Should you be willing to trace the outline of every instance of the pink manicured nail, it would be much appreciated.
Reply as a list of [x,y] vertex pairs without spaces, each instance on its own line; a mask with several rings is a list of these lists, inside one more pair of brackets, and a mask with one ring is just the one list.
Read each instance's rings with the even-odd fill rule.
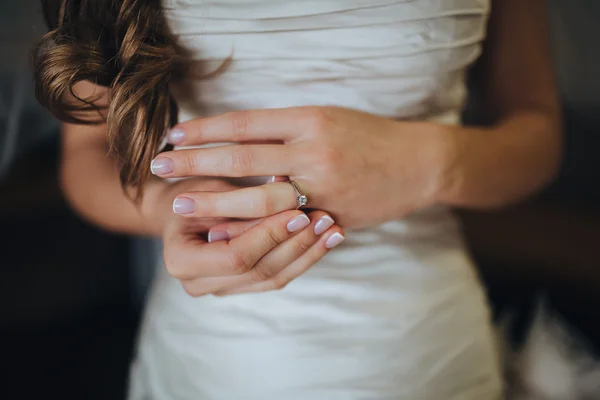
[[331,249],[337,246],[342,243],[345,239],[345,237],[341,234],[337,232],[332,235],[332,236],[328,238],[325,244],[325,245],[327,249]]
[[185,132],[179,129],[174,129],[169,132],[168,137],[168,142],[173,145],[179,144],[185,140]]
[[322,217],[317,222],[314,227],[314,232],[317,236],[321,235],[334,224],[334,220],[330,217],[326,215]]
[[172,173],[174,168],[173,166],[173,162],[170,158],[162,157],[153,160],[151,164],[151,172],[155,175],[163,175]]
[[173,205],[173,209],[174,213],[179,214],[190,214],[194,212],[195,210],[195,204],[193,200],[189,198],[185,197],[179,197],[174,200]]
[[310,224],[310,220],[307,215],[303,214],[297,216],[289,221],[287,225],[287,228],[290,233],[296,232],[306,227]]
[[208,237],[208,241],[209,243],[228,240],[230,239],[230,235],[225,231],[209,231]]

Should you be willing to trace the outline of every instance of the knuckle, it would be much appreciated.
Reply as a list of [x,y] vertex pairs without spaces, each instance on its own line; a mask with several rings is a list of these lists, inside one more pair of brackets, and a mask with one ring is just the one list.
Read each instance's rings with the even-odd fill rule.
[[175,269],[174,264],[166,260],[165,259],[164,265],[166,270],[169,275],[176,279],[179,279],[181,274],[180,275],[180,271],[176,268]]
[[[315,165],[320,169],[322,174],[326,176],[333,177],[338,175],[339,168],[341,161],[342,163],[340,152],[330,146],[324,145],[315,155]],[[331,182],[335,182],[335,179],[330,179]]]
[[254,282],[262,282],[267,281],[272,278],[274,274],[274,270],[263,264],[264,265],[257,265],[253,270],[253,276],[252,278]]
[[328,118],[326,111],[321,107],[307,107],[305,111],[306,113],[304,117],[305,120],[308,125],[310,131],[315,134],[319,134],[323,133],[327,130]]
[[211,193],[206,193],[201,197],[202,201],[195,201],[196,207],[196,214],[200,216],[212,216],[217,214],[217,207],[219,203],[216,195]]
[[263,203],[265,215],[273,215],[277,213],[278,211],[276,202],[273,196],[271,196],[264,188],[264,198]]
[[236,275],[240,275],[246,273],[251,270],[253,266],[245,259],[243,255],[236,251],[232,251],[227,254],[227,258],[228,266],[231,272]]
[[192,152],[188,152],[190,153],[184,155],[182,159],[182,163],[184,168],[186,172],[195,173],[199,171],[199,167],[198,162],[196,158]]
[[276,230],[274,229],[268,229],[266,233],[264,238],[264,242],[265,248],[270,249],[272,249],[279,245],[282,240],[282,238],[278,235]]
[[274,278],[272,281],[272,290],[282,290],[286,287],[289,282],[284,279],[280,278]]
[[169,275],[178,280],[185,279],[188,275],[185,270],[180,263],[177,262],[176,258],[171,253],[165,252],[164,257],[164,265],[166,270]]
[[214,194],[211,194],[207,196],[205,203],[206,211],[207,215],[215,215],[217,214],[219,201],[218,200],[218,196]]
[[223,181],[219,179],[214,179],[210,178],[202,181],[203,189],[203,190],[208,191],[213,191],[217,192],[218,191],[222,191],[222,190],[224,186]]
[[259,215],[265,216],[274,215],[277,211],[275,202],[273,198],[266,189],[262,189],[256,199],[255,210]]
[[331,147],[327,146],[321,151],[321,156],[323,164],[332,167],[336,166],[338,162],[339,164],[340,159],[340,155],[339,151]]
[[198,119],[193,121],[193,123],[189,124],[185,123],[179,126],[186,132],[189,130],[191,134],[199,138],[203,138],[205,135],[209,121],[209,119]]
[[238,140],[244,140],[247,136],[248,130],[250,123],[250,119],[248,111],[242,111],[240,112],[233,113],[229,116],[231,117],[232,131],[233,139],[237,141]]
[[240,146],[233,149],[231,155],[230,161],[230,165],[231,169],[236,176],[240,176],[247,172],[251,172],[254,164],[254,158],[251,152],[244,146]]
[[182,282],[182,286],[184,290],[189,296],[194,297],[199,297],[205,294],[197,290],[197,289],[193,283],[189,282]]
[[297,245],[297,248],[300,254],[303,254],[311,248],[312,245],[313,244],[309,242],[304,240],[300,240]]

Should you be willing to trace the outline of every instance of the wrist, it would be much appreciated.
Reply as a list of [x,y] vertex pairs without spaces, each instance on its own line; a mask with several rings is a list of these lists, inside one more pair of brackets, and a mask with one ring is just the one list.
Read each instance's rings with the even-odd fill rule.
[[151,236],[161,236],[166,221],[172,209],[171,206],[172,201],[171,188],[172,185],[158,178],[150,182],[146,188],[140,208],[141,213],[146,224],[146,229]]
[[[412,141],[412,149],[408,150],[407,155],[415,158],[412,163],[422,172],[415,172],[421,184],[421,194],[420,199],[416,205],[419,209],[437,205],[451,205],[462,184],[463,178],[463,164],[467,142],[464,140],[466,136],[462,127],[425,121],[411,122],[410,135],[416,139]],[[401,165],[395,167],[397,172],[399,168],[405,168],[406,161],[395,157]],[[406,142],[398,145],[406,148]],[[406,126],[400,128],[401,131],[406,131]]]
[[436,124],[432,147],[435,154],[434,159],[434,171],[432,195],[432,204],[453,205],[460,196],[461,189],[464,179],[464,162],[468,144],[467,137],[470,135],[465,135],[464,128],[460,126]]

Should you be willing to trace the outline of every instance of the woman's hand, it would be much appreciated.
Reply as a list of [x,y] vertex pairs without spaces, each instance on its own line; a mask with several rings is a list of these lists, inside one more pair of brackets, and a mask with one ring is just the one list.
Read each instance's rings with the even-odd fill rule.
[[[306,271],[330,250],[344,240],[343,231],[325,212],[313,212],[307,215],[296,210],[282,212],[264,219],[240,221],[220,218],[184,218],[172,213],[165,221],[163,236],[165,265],[170,274],[181,281],[186,292],[193,296],[212,294],[220,295],[281,289],[291,281]],[[203,181],[195,182],[196,190],[209,190],[213,193],[231,189],[231,185],[221,181]],[[191,190],[194,186],[194,182],[181,181]],[[173,191],[182,188],[176,183]]]
[[[244,144],[209,148],[180,150],[161,154],[153,161],[152,172],[163,177],[210,176],[244,177],[249,176],[286,176],[295,181],[308,198],[308,207],[329,211],[342,226],[355,228],[373,225],[403,216],[416,209],[434,204],[445,183],[446,151],[445,128],[437,124],[417,122],[401,122],[347,109],[328,107],[300,107],[296,108],[237,112],[214,117],[194,120],[178,125],[171,132],[169,137],[172,144],[188,146],[227,141]],[[179,214],[192,217],[215,217],[260,218],[296,207],[296,195],[291,185],[281,182],[222,193],[191,192],[179,194],[175,204]],[[255,144],[260,141],[274,141],[281,144]]]

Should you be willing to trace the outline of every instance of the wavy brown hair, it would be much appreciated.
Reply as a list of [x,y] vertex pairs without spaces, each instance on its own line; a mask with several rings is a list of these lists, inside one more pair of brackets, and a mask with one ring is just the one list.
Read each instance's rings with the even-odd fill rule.
[[[187,58],[170,33],[159,0],[42,0],[43,12],[50,31],[39,41],[32,54],[32,61],[36,85],[36,96],[40,102],[62,121],[79,124],[107,124],[110,150],[118,159],[121,169],[120,178],[124,188],[137,187],[136,201],[141,198],[143,186],[150,176],[149,166],[166,131],[177,122],[177,106],[169,88],[171,82],[183,76]],[[96,102],[99,98],[80,98],[73,91],[74,85],[82,81],[89,81],[110,88],[110,103],[103,109]]]

